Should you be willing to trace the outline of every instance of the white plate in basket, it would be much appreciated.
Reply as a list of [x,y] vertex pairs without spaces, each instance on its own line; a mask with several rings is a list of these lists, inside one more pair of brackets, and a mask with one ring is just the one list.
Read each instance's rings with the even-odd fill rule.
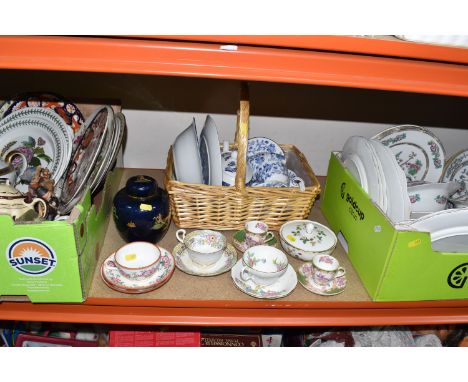
[[198,139],[195,121],[194,118],[189,127],[179,134],[174,142],[172,150],[173,151],[174,171],[176,180],[182,182],[196,184],[204,184]]
[[220,145],[217,127],[212,117],[208,115],[200,136],[200,155],[202,167],[204,183],[211,185],[222,185],[222,178],[223,172]]
[[395,156],[399,165],[404,171],[408,181],[417,181],[438,182],[442,174],[445,162],[445,151],[443,146],[437,137],[428,130],[422,127],[413,125],[400,125],[384,130],[372,138],[378,140],[391,149]]

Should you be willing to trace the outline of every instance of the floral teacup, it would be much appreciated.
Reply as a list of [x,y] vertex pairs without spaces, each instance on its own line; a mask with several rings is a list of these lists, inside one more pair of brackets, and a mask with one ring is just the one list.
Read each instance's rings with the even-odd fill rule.
[[255,284],[261,286],[267,286],[274,283],[286,272],[288,265],[288,260],[286,255],[279,249],[265,245],[250,247],[243,255],[242,260],[243,266],[239,277],[245,282],[251,281]]
[[209,266],[215,264],[221,257],[226,247],[227,243],[226,237],[220,232],[209,230],[197,230],[187,234],[184,229],[180,229],[176,233],[177,240],[185,245],[188,251],[189,256],[194,263],[203,266]]
[[146,242],[133,242],[123,246],[115,253],[114,262],[120,273],[125,277],[132,280],[142,280],[151,277],[157,270],[161,254],[160,250],[156,245]]
[[274,234],[270,231],[268,231],[268,226],[266,223],[259,221],[250,221],[245,224],[245,240],[248,247],[250,247],[264,244],[274,239]]
[[345,273],[345,269],[339,266],[338,260],[332,256],[328,255],[316,255],[312,261],[312,277],[314,282],[319,285],[325,285],[329,283],[335,279],[344,275]]

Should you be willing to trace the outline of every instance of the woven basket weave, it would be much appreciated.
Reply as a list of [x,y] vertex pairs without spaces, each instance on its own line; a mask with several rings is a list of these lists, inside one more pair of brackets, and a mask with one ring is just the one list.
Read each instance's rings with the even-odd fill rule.
[[266,222],[271,229],[279,229],[282,224],[289,220],[304,219],[308,216],[315,200],[320,192],[320,185],[304,155],[294,145],[280,145],[286,155],[288,167],[304,180],[306,186],[304,192],[297,188],[249,187],[245,186],[246,157],[248,140],[249,118],[249,102],[245,89],[241,98],[236,134],[235,143],[232,147],[238,150],[238,159],[235,185],[231,187],[184,183],[174,179],[174,170],[172,145],[168,154],[165,179],[165,187],[169,194],[172,217],[176,225],[183,228],[206,228],[220,230],[230,230],[243,228],[246,221],[253,220],[260,220]]

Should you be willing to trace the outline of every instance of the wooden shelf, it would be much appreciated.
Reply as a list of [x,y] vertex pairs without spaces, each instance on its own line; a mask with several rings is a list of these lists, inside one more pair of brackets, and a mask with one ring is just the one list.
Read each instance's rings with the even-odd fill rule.
[[[199,277],[187,275],[177,269],[169,282],[155,291],[139,295],[129,295],[111,290],[101,281],[99,267],[106,257],[125,243],[116,231],[115,225],[111,222],[107,231],[87,301],[82,304],[36,304],[17,302],[0,302],[0,320],[26,320],[114,324],[154,325],[220,326],[345,326],[451,324],[468,322],[468,300],[446,301],[395,302],[376,303],[371,301],[359,278],[340,244],[333,253],[346,269],[348,282],[346,290],[341,295],[325,297],[310,293],[299,284],[291,295],[278,300],[259,300],[246,295],[235,288],[229,272],[215,277]],[[121,187],[127,178],[138,173],[146,173],[156,178],[162,184],[163,170],[136,170],[126,169],[121,180]],[[175,233],[176,227],[172,226],[159,245],[171,251],[176,244]],[[319,209],[318,203],[313,208],[309,218],[327,224]],[[289,257],[290,264],[296,269],[303,262]],[[230,239],[233,233],[228,231],[226,235]]]

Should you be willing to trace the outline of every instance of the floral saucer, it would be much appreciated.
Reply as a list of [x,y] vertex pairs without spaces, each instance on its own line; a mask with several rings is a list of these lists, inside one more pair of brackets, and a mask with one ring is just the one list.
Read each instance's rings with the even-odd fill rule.
[[250,281],[245,282],[239,277],[243,266],[242,260],[241,258],[231,270],[231,275],[234,282],[235,286],[243,292],[255,298],[268,299],[277,299],[285,297],[292,293],[296,286],[298,281],[296,273],[291,265],[289,264],[285,273],[274,283],[268,286],[259,286]]
[[161,256],[159,262],[158,268],[154,274],[147,279],[139,280],[130,280],[122,275],[117,268],[114,262],[115,253],[111,254],[104,262],[101,267],[101,276],[105,284],[112,289],[124,293],[135,294],[149,292],[158,288],[165,284],[171,277],[175,268],[175,262],[173,256],[168,251],[163,248],[159,247],[161,251]]
[[175,259],[176,267],[185,273],[196,276],[214,276],[219,275],[228,271],[234,266],[237,260],[237,252],[229,242],[220,259],[215,264],[208,266],[200,266],[192,261],[188,253],[187,249],[183,243],[179,243],[173,250],[173,254]]
[[[242,253],[246,251],[249,247],[245,241],[245,230],[243,229],[236,232],[233,237],[233,243],[235,248]],[[272,239],[265,243],[265,245],[276,247],[277,241],[276,237],[273,237]]]
[[303,287],[312,292],[316,294],[321,295],[327,296],[336,295],[341,293],[345,290],[346,284],[346,275],[344,274],[325,285],[319,285],[315,283],[312,277],[312,263],[303,263],[299,268],[297,272],[298,281]]

